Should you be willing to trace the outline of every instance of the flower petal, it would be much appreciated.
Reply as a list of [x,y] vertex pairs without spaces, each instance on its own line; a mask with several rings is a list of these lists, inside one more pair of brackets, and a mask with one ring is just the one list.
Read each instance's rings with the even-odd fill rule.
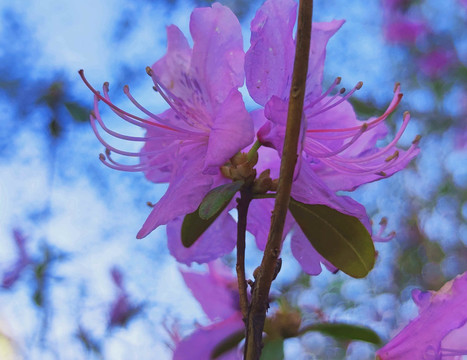
[[414,292],[414,297],[421,306],[419,315],[413,320],[387,344],[376,353],[381,360],[433,359],[442,359],[447,358],[451,359],[453,355],[467,355],[467,348],[465,340],[465,335],[467,320],[467,309],[465,305],[467,301],[467,272],[444,284],[440,291],[427,293]]
[[317,22],[312,24],[312,33],[310,53],[306,86],[306,93],[307,99],[312,99],[321,95],[322,89],[323,74],[326,51],[326,47],[329,40],[339,29],[346,20],[334,20],[330,22]]
[[219,172],[219,167],[223,165],[233,156],[238,152],[253,142],[254,135],[253,122],[245,107],[241,94],[238,90],[233,89],[228,96],[223,104],[218,108],[210,134],[209,139],[204,171],[206,173],[215,174]]
[[137,235],[137,238],[143,238],[159,226],[167,223],[177,217],[195,211],[206,194],[210,190],[214,180],[212,176],[202,175],[203,158],[205,151],[205,147],[201,146],[195,146],[194,148],[188,149],[186,154],[181,154],[177,159],[177,167],[173,172],[169,187],[163,197],[158,201]]
[[180,262],[189,265],[193,262],[202,263],[207,263],[231,252],[235,246],[236,242],[236,223],[226,211],[221,214],[199,239],[189,248],[184,247],[181,241],[181,226],[183,222],[183,217],[176,218],[167,225],[168,246],[171,254]]
[[292,254],[300,264],[304,272],[308,273],[310,275],[318,275],[322,272],[321,263],[324,263],[330,271],[334,272],[338,269],[335,267],[320,255],[314,248],[306,237],[302,231],[299,226],[294,226],[294,231],[291,240],[291,246]]
[[267,0],[257,12],[251,24],[251,45],[245,56],[245,64],[246,82],[250,95],[258,104],[263,105],[274,95],[282,99],[287,98],[289,94],[295,49],[295,44],[293,38],[293,29],[296,21],[297,3],[291,0]]
[[200,304],[206,314],[211,320],[226,319],[239,311],[238,296],[236,290],[236,279],[231,273],[229,269],[219,261],[209,264],[209,273],[197,273],[186,271],[181,271],[184,281]]
[[211,8],[196,8],[191,15],[190,28],[194,44],[191,65],[191,75],[196,78],[203,84],[210,98],[212,103],[220,104],[224,102],[233,88],[237,88],[243,85],[244,79],[244,74],[243,70],[244,62],[243,40],[242,36],[241,27],[236,17],[229,8],[223,6],[218,3],[214,3]]
[[[199,328],[187,338],[178,343],[174,351],[173,360],[203,360],[212,359],[211,355],[214,349],[224,340],[235,333],[241,331],[244,325],[239,312],[228,319],[218,323],[213,324],[209,326]],[[229,360],[239,360],[243,357],[236,355],[236,349],[221,357],[218,359]]]

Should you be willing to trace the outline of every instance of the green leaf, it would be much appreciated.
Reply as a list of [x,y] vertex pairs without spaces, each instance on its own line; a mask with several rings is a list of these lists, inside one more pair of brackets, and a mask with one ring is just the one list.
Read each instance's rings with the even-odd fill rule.
[[64,104],[66,108],[69,112],[73,119],[77,121],[78,122],[85,122],[89,120],[89,110],[75,102],[65,102]]
[[222,185],[211,190],[204,198],[201,203],[199,207],[199,215],[202,219],[207,220],[226,207],[233,197],[240,189],[243,186],[244,182],[242,179],[237,181]]
[[371,236],[363,224],[357,218],[339,212],[324,205],[312,205],[299,202],[291,198],[289,208],[293,216],[308,239],[313,246],[322,256],[339,269],[349,275],[355,278],[364,278],[374,266],[376,254],[373,242]]
[[265,340],[265,344],[262,350],[260,360],[283,360],[284,358],[284,340],[281,338],[274,338],[276,339]]
[[381,344],[381,340],[377,334],[372,330],[368,328],[360,326],[348,324],[340,323],[322,323],[318,324],[314,324],[306,327],[301,330],[299,334],[303,334],[310,331],[317,331],[322,333],[333,337],[339,340],[345,340],[349,341],[354,340],[359,340],[367,342],[374,344],[379,345]]
[[218,358],[227,352],[235,348],[245,336],[245,334],[244,329],[233,334],[226,338],[215,347],[211,354],[211,359],[216,359]]

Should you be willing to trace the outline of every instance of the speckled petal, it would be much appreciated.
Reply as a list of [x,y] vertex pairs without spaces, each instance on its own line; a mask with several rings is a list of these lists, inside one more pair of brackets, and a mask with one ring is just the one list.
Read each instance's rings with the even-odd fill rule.
[[237,89],[233,89],[222,105],[218,108],[211,131],[209,136],[208,147],[204,169],[205,173],[215,174],[219,172],[219,167],[223,165],[235,154],[253,142],[254,135],[253,122],[245,107],[241,94]]
[[250,95],[258,104],[263,105],[274,95],[282,99],[287,98],[289,94],[295,49],[295,44],[293,38],[293,29],[295,24],[297,8],[297,2],[290,0],[267,0],[257,12],[251,24],[251,45],[245,56],[245,64],[246,82]]
[[199,80],[202,79],[202,83],[207,92],[212,103],[222,104],[229,95],[232,89],[242,86],[244,81],[244,60],[243,41],[241,27],[236,17],[230,9],[218,3],[214,3],[211,8],[196,8],[191,15],[190,28],[194,44],[191,65],[191,75]]

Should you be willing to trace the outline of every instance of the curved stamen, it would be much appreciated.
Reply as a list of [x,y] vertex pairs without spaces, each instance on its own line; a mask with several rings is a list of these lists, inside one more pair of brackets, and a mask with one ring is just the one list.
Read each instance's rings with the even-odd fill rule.
[[326,92],[325,92],[320,96],[316,99],[305,105],[304,110],[312,107],[318,103],[330,94],[333,89],[338,85],[339,85],[341,81],[341,77],[337,77],[331,85]]
[[[311,117],[313,117],[323,113],[340,104],[345,101],[353,95],[356,91],[360,90],[364,83],[360,81],[351,91],[344,96],[342,97],[337,101],[331,104],[330,103],[330,102],[325,103],[321,108],[316,110],[315,112],[311,114],[307,114],[306,116]],[[330,100],[334,101],[334,99],[338,97],[338,93]],[[341,89],[339,95],[344,92],[345,92],[345,89]]]
[[[378,151],[373,154],[367,156],[361,157],[349,158],[345,158],[338,156],[336,156],[332,159],[339,162],[348,163],[365,163],[375,159],[383,157],[388,152],[392,150],[399,140],[403,134],[410,120],[410,112],[404,112],[403,122],[400,128],[395,136],[391,142],[384,147],[378,149]],[[399,154],[397,150],[394,154],[385,159],[386,162],[390,161],[398,157]],[[324,146],[322,143],[314,142],[315,145],[318,145],[323,148]],[[314,156],[312,152],[310,150],[310,155]],[[311,140],[310,138],[306,140]]]
[[[372,128],[382,121],[384,121],[395,109],[399,104],[402,98],[403,94],[400,93],[400,85],[396,84],[393,98],[387,109],[385,111],[381,116],[365,123],[368,124],[368,129]],[[361,126],[356,126],[352,127],[335,129],[311,129],[307,130],[307,134],[324,133],[346,132],[359,130]],[[322,139],[327,139],[326,137]]]
[[[367,126],[364,124],[361,128],[359,132],[353,136],[353,138],[348,142],[336,150],[334,151],[330,151],[323,153],[319,153],[311,151],[308,153],[312,156],[317,158],[330,157],[331,157],[338,154],[342,152],[348,148],[353,144],[354,144],[357,139],[367,130]],[[315,144],[320,145],[318,142],[312,139],[306,139],[308,140]]]
[[[140,110],[150,117],[150,118],[155,119],[160,123],[166,124],[168,127],[169,121],[162,118],[154,114],[145,108],[138,102],[134,98],[131,94],[128,85],[124,85],[124,92],[125,94],[134,105]],[[194,132],[189,130],[180,128],[171,124],[170,125],[172,128],[181,132],[185,132],[189,133],[193,135],[205,135],[198,132]]]
[[[110,101],[105,97],[102,96],[98,91],[93,88],[87,80],[84,75],[84,71],[80,69],[79,73],[83,81],[86,85],[94,94],[100,100],[101,100],[110,107],[110,108],[119,113],[127,116],[136,120],[140,121],[149,125],[155,126],[164,129],[173,131],[177,131],[171,127],[164,125],[148,121],[147,120],[134,115],[127,112],[121,109],[116,106]],[[105,83],[104,86],[106,85]]]

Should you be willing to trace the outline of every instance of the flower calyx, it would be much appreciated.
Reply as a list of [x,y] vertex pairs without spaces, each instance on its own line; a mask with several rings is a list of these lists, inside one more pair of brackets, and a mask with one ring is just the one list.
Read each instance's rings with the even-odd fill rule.
[[231,179],[234,181],[243,180],[247,184],[252,184],[256,177],[256,170],[254,167],[258,160],[257,153],[252,159],[248,159],[247,153],[241,153],[239,152],[231,158],[228,163],[221,167],[221,172],[224,177]]

